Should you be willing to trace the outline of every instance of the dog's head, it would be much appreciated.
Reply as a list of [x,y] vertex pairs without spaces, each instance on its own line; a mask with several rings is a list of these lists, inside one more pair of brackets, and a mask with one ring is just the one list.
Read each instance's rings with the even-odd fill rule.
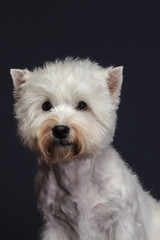
[[122,67],[110,67],[105,69],[94,63],[88,60],[75,60],[68,58],[64,61],[57,61],[54,63],[48,63],[42,68],[37,68],[33,71],[15,69],[11,69],[11,74],[14,86],[15,108],[15,113],[18,120],[18,129],[23,141],[31,150],[35,151],[39,159],[54,163],[55,162],[73,160],[73,159],[90,157],[98,154],[105,149],[112,140],[115,128],[116,116],[116,112],[118,105],[120,92],[122,81]]

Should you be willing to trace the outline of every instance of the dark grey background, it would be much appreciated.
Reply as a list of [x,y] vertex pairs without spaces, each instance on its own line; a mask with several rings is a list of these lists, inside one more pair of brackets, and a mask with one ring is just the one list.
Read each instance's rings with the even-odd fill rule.
[[160,99],[160,4],[156,1],[116,1],[112,0],[82,1],[47,1],[13,1],[6,0],[1,6],[1,43],[0,47],[1,65],[0,95],[1,99],[1,159],[0,163],[1,193],[0,197],[1,203],[1,225],[0,230],[2,239],[30,240],[37,239],[42,222],[36,207],[36,198],[34,192],[34,178],[37,166],[36,157],[21,145],[16,133],[16,122],[13,118],[13,111],[12,82],[9,73],[9,68],[30,68],[41,65],[46,61],[50,61],[68,56],[78,57],[89,57],[104,66],[112,64],[116,66],[124,65],[124,80],[118,122],[114,144],[117,149],[138,175],[145,189],[150,191],[155,197],[160,198],[160,178],[159,174],[160,162],[159,152],[160,148],[159,142],[160,128],[160,110],[159,105]]

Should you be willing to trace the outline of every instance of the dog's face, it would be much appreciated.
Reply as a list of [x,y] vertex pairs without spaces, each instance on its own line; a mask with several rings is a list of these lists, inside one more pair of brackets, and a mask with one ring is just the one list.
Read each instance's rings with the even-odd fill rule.
[[119,97],[122,80],[122,67],[104,69],[88,60],[77,60],[67,59],[64,61],[58,61],[54,63],[46,64],[44,68],[38,68],[33,71],[14,69],[11,70],[14,86],[15,108],[16,116],[18,120],[19,132],[24,142],[31,150],[35,151],[39,159],[54,163],[54,162],[65,161],[81,158],[85,158],[99,154],[111,142],[114,133],[116,117],[116,112],[119,101]]

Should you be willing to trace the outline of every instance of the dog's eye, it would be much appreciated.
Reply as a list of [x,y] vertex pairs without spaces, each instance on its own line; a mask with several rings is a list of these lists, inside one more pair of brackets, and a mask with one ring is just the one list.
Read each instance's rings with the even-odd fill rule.
[[87,108],[87,104],[84,102],[83,101],[79,101],[77,106],[76,109],[79,110],[86,110]]
[[42,106],[42,109],[45,111],[49,111],[52,107],[51,103],[48,101],[46,102],[44,102]]

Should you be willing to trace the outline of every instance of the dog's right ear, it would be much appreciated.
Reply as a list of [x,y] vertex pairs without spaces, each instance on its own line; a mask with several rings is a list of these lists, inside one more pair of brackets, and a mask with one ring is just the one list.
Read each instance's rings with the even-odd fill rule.
[[21,88],[22,86],[25,82],[25,78],[24,75],[29,71],[26,69],[23,70],[19,69],[10,69],[10,73],[13,81],[14,88],[17,89]]

